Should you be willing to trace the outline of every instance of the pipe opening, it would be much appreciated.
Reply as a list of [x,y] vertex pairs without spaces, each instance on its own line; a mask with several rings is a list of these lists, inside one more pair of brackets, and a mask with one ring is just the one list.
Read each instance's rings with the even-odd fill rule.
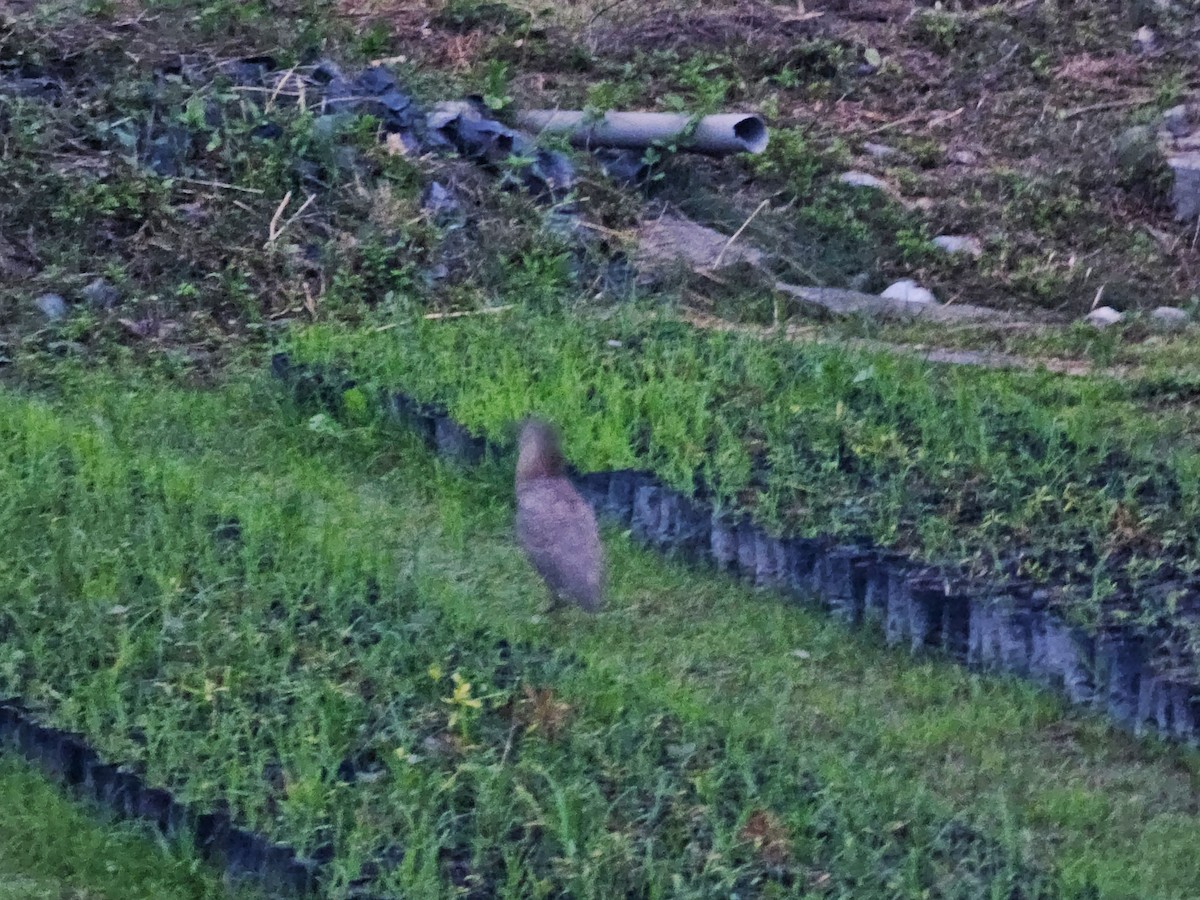
[[766,148],[769,139],[767,127],[759,116],[747,116],[736,123],[733,129],[735,136],[744,143],[747,151],[755,154],[760,153]]

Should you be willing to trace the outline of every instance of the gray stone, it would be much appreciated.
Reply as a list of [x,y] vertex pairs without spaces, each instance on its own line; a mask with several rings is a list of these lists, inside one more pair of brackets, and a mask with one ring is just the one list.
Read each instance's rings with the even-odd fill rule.
[[969,166],[975,165],[978,161],[978,155],[970,150],[958,150],[950,154],[950,160],[958,164]]
[[898,300],[910,303],[937,304],[936,298],[931,291],[921,286],[911,279],[903,279],[892,284],[884,290],[880,296],[886,299]]
[[865,172],[854,170],[843,173],[839,178],[839,182],[855,187],[863,187],[884,190],[888,188],[887,182],[875,176]]
[[1156,130],[1148,126],[1141,125],[1125,129],[1114,141],[1116,164],[1125,185],[1145,185],[1153,181],[1162,170],[1164,159],[1158,144]]
[[87,285],[81,292],[82,297],[91,307],[106,310],[111,309],[120,301],[120,292],[104,278],[97,278]]
[[940,235],[932,239],[933,245],[950,254],[965,254],[974,257],[982,256],[983,248],[981,242],[974,236]]
[[638,233],[637,265],[644,270],[662,270],[682,261],[692,268],[702,270],[718,270],[741,263],[755,268],[765,263],[763,252],[741,241],[732,241],[730,236],[702,225],[678,213],[671,211],[642,223]]
[[437,181],[430,181],[423,193],[421,199],[421,208],[432,216],[435,223],[441,227],[455,226],[464,224],[466,220],[465,214],[454,192]]
[[1200,151],[1190,151],[1170,157],[1167,162],[1173,174],[1171,198],[1177,221],[1190,221],[1200,216]]
[[1164,112],[1162,118],[1164,128],[1174,137],[1181,137],[1190,133],[1192,126],[1189,108],[1186,104],[1180,104]]
[[1103,306],[1093,310],[1085,317],[1085,321],[1097,327],[1103,328],[1121,322],[1125,315],[1109,306]]
[[53,293],[48,293],[40,296],[35,300],[35,304],[45,317],[51,321],[62,320],[67,314],[67,306],[65,300],[60,295]]
[[1149,317],[1152,323],[1159,329],[1169,331],[1182,329],[1189,323],[1191,318],[1187,311],[1176,307],[1160,306],[1150,312]]
[[1157,50],[1159,45],[1158,36],[1154,29],[1148,26],[1142,26],[1134,33],[1133,40],[1133,46],[1135,50],[1144,53],[1151,53]]

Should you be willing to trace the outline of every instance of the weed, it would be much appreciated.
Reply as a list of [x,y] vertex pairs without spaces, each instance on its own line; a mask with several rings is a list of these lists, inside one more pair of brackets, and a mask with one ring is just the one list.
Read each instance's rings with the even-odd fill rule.
[[940,8],[919,9],[912,20],[915,37],[937,52],[946,54],[956,49],[964,35],[963,23],[959,16]]

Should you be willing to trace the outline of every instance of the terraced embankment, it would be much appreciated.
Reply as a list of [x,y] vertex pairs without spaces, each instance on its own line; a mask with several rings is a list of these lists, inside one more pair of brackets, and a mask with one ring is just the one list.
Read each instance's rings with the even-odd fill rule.
[[610,612],[597,619],[531,620],[542,598],[509,538],[508,472],[491,464],[473,474],[441,469],[405,435],[289,411],[266,381],[238,381],[208,393],[95,377],[66,379],[58,401],[3,395],[6,568],[5,690],[21,694],[53,724],[82,731],[107,755],[127,761],[187,802],[229,805],[235,820],[326,862],[325,895],[346,897],[354,881],[376,893],[441,896],[457,888],[479,895],[740,892],[766,895],[803,886],[837,895],[1035,896],[1185,896],[1195,880],[1194,762],[1186,753],[1134,743],[1022,686],[989,681],[933,661],[910,662],[809,612],[762,598],[720,577],[700,577],[631,549],[621,535],[607,536],[615,579]]

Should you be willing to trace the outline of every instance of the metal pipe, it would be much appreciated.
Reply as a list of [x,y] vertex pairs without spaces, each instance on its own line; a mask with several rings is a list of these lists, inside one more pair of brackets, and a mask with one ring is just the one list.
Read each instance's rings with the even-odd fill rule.
[[700,119],[689,136],[685,131],[695,118],[684,114],[637,112],[607,112],[602,118],[583,111],[529,110],[518,114],[518,124],[529,130],[552,134],[567,133],[573,145],[591,148],[603,147],[629,149],[642,149],[681,140],[680,149],[718,155],[738,153],[761,153],[768,144],[768,131],[764,120],[756,114],[729,113],[706,116]]

